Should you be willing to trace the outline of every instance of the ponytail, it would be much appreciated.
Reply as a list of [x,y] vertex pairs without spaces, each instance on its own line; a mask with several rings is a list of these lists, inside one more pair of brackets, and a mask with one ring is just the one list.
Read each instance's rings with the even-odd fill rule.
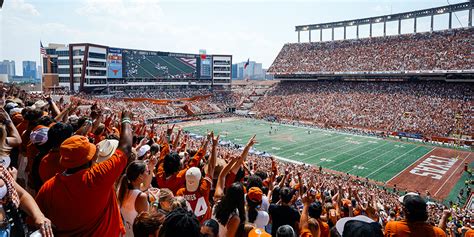
[[118,199],[119,206],[121,206],[128,188],[129,184],[128,179],[126,175],[127,174],[123,174],[120,179],[120,183],[117,195],[117,199]]
[[257,203],[249,199],[248,196],[246,198],[248,207],[247,218],[250,223],[254,223],[258,215],[258,213],[257,206],[258,206],[262,203]]

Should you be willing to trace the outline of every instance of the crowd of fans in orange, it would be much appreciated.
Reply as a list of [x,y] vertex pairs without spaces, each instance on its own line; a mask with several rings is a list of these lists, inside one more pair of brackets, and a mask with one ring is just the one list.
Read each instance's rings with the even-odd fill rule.
[[342,72],[384,72],[449,70],[473,70],[472,47],[471,40],[474,28],[464,28],[441,31],[380,37],[323,42],[303,43],[291,43],[285,44],[270,68],[269,72],[280,74]]
[[[257,139],[254,135],[242,149],[235,145],[219,145],[219,135],[211,132],[202,139],[197,139],[174,125],[159,126],[155,124],[146,124],[131,112],[129,104],[110,105],[101,100],[74,98],[70,101],[54,100],[47,95],[30,95],[11,87],[2,91],[0,115],[0,140],[1,148],[0,182],[1,216],[0,235],[5,236],[22,236],[36,229],[43,236],[217,236],[306,236],[473,236],[471,222],[472,210],[463,208],[457,202],[446,206],[431,199],[429,193],[403,193],[399,190],[382,188],[368,180],[350,176],[327,173],[320,168],[283,162],[271,158],[248,154]],[[463,197],[470,196],[470,188],[466,187]]]
[[[291,120],[309,121],[321,126],[340,126],[373,129],[389,132],[405,132],[424,135],[425,137],[436,136],[447,136],[460,133],[467,135],[474,135],[474,119],[471,115],[474,104],[472,97],[474,90],[471,84],[434,82],[425,83],[419,82],[346,82],[328,81],[324,82],[282,82],[266,96],[257,102],[253,109],[257,112],[260,118],[273,117]],[[460,121],[456,122],[456,114],[462,117]]]

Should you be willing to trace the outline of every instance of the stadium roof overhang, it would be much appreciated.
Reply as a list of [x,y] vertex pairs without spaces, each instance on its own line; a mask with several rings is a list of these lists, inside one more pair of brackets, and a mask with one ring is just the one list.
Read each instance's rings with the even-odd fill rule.
[[347,27],[359,25],[373,24],[394,21],[403,20],[422,17],[431,16],[466,10],[473,9],[473,1],[462,3],[443,6],[439,7],[408,12],[374,17],[342,21],[326,23],[305,25],[300,25],[295,27],[295,31],[304,31],[326,29],[336,28],[343,27]]

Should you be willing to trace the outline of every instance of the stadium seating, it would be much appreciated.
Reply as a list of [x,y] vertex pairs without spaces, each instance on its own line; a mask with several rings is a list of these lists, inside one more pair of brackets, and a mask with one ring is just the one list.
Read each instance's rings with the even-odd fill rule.
[[304,43],[291,43],[285,44],[270,68],[268,72],[279,74],[310,73],[343,72],[364,72],[387,71],[421,71],[444,70],[474,70],[472,55],[473,50],[472,37],[474,33],[474,28],[468,28],[425,33],[409,34],[393,36],[324,42]]

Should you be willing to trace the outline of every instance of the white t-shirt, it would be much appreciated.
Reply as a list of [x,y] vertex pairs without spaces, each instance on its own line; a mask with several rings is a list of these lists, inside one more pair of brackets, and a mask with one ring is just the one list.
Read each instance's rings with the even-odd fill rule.
[[266,229],[265,228],[265,226],[268,225],[269,221],[269,214],[267,212],[259,210],[257,216],[257,217],[253,224],[258,228]]
[[125,197],[123,201],[122,205],[120,209],[124,222],[124,223],[126,231],[125,237],[132,237],[134,236],[133,231],[133,224],[135,219],[138,214],[138,213],[135,208],[135,205],[136,199],[141,192],[140,190],[136,189],[132,190],[129,190],[128,194]]

